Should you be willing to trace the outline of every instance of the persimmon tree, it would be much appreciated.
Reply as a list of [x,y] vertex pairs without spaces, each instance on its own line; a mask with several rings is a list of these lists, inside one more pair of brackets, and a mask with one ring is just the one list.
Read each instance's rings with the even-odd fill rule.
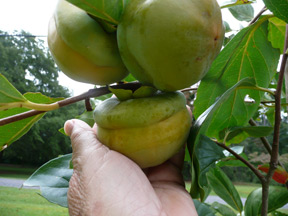
[[[187,142],[187,148],[185,160],[191,165],[191,173],[192,177],[190,193],[193,199],[199,215],[234,215],[238,214],[247,216],[266,215],[271,212],[276,214],[277,210],[288,202],[287,180],[288,176],[285,165],[279,159],[279,144],[281,117],[287,115],[287,102],[288,68],[287,64],[288,50],[288,4],[287,0],[272,1],[264,0],[265,7],[255,17],[251,5],[252,1],[238,1],[219,3],[223,10],[227,7],[235,18],[241,21],[245,21],[246,26],[239,30],[234,31],[229,26],[229,21],[225,23],[226,30],[224,46],[212,65],[207,74],[196,87],[181,90],[193,100],[187,100],[192,109],[194,119]],[[121,83],[98,87],[80,95],[64,99],[49,98],[43,95],[29,97],[20,93],[1,74],[0,79],[0,130],[1,136],[0,145],[2,149],[6,148],[30,129],[46,113],[74,103],[80,101],[85,101],[87,110],[80,118],[86,121],[91,125],[94,123],[92,115],[94,103],[90,103],[92,99],[103,99],[99,96],[107,95],[112,92],[116,94],[132,94],[143,85],[130,76]],[[67,207],[67,191],[73,168],[70,163],[71,153],[54,159],[43,165],[24,184],[28,186],[37,185],[41,187],[42,195],[50,201]],[[77,0],[67,0],[73,4],[85,10],[93,16],[103,21],[103,25],[112,30],[116,28],[124,7],[123,1],[98,2],[92,7],[93,1],[86,1],[87,5]],[[261,183],[262,187],[255,190],[249,194],[244,206],[234,185],[221,169],[222,166],[241,165],[252,171]],[[243,152],[242,142],[249,137],[259,138],[263,144],[263,148],[271,155],[269,163],[254,166]],[[212,190],[229,205],[217,203],[208,204],[204,201]],[[265,137],[273,133],[273,140],[270,144]],[[271,181],[277,181],[279,185],[271,187]],[[267,119],[266,124],[260,121],[260,116]],[[117,11],[111,10],[111,5],[117,5]]]

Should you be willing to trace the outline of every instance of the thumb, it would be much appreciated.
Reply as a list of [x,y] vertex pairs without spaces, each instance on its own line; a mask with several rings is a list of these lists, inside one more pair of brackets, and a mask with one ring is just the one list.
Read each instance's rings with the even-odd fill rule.
[[84,122],[80,120],[74,119],[66,121],[66,122],[64,126],[65,133],[70,137],[73,151],[73,155],[78,156],[84,157],[88,154],[92,152],[96,149],[100,147],[105,148],[98,140],[96,136],[96,132],[95,128],[92,129],[89,125]]

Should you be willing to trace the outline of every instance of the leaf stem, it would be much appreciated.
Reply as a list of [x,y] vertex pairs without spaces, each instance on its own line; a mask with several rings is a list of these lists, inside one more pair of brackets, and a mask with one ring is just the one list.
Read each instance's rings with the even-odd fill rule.
[[255,23],[263,13],[267,10],[266,6],[264,7],[263,7],[261,11],[251,20],[248,26],[249,26]]
[[0,111],[3,110],[5,110],[13,108],[25,108],[32,109],[40,111],[49,111],[54,110],[59,108],[59,104],[57,103],[48,104],[44,104],[34,103],[30,101],[26,101],[24,102],[18,102],[8,103],[2,106],[0,106]]
[[[97,97],[110,93],[109,87],[105,86],[107,87],[102,87],[88,90],[88,91],[84,93],[77,96],[72,97],[56,102],[57,105],[53,105],[54,109],[48,110],[51,111],[57,109],[61,107],[69,105],[80,101],[89,98]],[[25,112],[11,116],[4,118],[0,119],[0,126],[1,126],[17,121],[30,117],[40,114],[47,111],[35,110],[32,110]],[[136,90],[142,85],[138,82],[131,82],[129,83],[122,83],[117,85],[113,85],[113,88],[118,88]]]
[[238,89],[254,89],[260,91],[266,92],[269,93],[274,96],[275,94],[275,92],[269,89],[257,86],[253,87],[255,86],[247,86],[249,87],[246,86],[244,87],[238,87]]

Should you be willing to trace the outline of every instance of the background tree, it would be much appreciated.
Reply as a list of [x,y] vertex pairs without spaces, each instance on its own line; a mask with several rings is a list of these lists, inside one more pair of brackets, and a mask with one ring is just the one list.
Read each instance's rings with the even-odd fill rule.
[[[6,32],[0,31],[0,72],[23,94],[27,92],[39,92],[50,97],[69,97],[70,93],[68,89],[58,84],[58,69],[55,65],[54,61],[45,45],[43,41],[26,32],[14,32],[12,37]],[[72,118],[79,114],[79,104],[74,104],[67,107],[46,114],[41,121],[37,122],[28,133],[13,144],[14,145],[2,152],[2,162],[39,165],[59,155],[71,152],[70,140],[57,130],[62,128],[64,123],[68,118]]]

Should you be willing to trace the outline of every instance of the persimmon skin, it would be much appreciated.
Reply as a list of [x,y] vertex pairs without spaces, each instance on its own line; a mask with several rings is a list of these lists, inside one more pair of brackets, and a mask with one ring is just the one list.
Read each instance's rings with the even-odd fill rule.
[[134,0],[129,2],[124,11],[123,16],[118,26],[117,33],[118,44],[121,56],[127,68],[134,77],[146,85],[151,85],[163,91],[173,91],[182,89],[190,86],[196,83],[204,77],[208,71],[213,61],[220,51],[224,37],[224,30],[220,7],[215,0],[148,0]]
[[100,85],[104,85],[114,83],[119,81],[129,74],[121,59],[117,45],[116,33],[107,33],[98,22],[91,18],[86,12],[64,0],[60,0],[52,17],[49,23],[48,34],[48,42],[49,48],[54,59],[59,68],[68,76],[76,81]]
[[[185,143],[189,133],[191,125],[191,117],[186,107],[186,100],[184,95],[180,92],[172,92],[170,93],[161,93],[155,96],[144,98],[131,99],[124,101],[120,101],[116,98],[111,98],[106,100],[96,107],[94,111],[94,119],[97,125],[97,138],[105,145],[114,150],[123,154],[138,164],[142,168],[152,167],[161,164],[178,152]],[[139,118],[136,116],[142,116]]]

